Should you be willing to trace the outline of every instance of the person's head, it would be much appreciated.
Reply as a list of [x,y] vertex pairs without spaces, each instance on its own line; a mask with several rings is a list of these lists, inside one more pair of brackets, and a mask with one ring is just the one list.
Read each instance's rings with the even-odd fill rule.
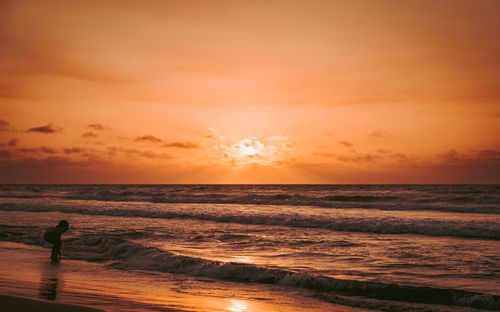
[[60,222],[59,220],[59,223],[57,227],[63,230],[63,232],[66,232],[67,231],[69,227],[69,223],[65,220],[61,220]]

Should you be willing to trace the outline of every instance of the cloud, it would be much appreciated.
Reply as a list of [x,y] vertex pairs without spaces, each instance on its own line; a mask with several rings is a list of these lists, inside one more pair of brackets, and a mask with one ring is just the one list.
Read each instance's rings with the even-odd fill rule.
[[484,160],[490,160],[498,162],[500,162],[500,153],[499,151],[491,150],[483,150],[478,153],[478,158]]
[[289,144],[287,136],[272,136],[264,138],[260,138],[252,137],[243,139],[233,144],[227,142],[225,138],[214,129],[209,129],[210,133],[206,137],[215,140],[215,150],[213,155],[217,155],[219,159],[213,159],[224,165],[228,165],[238,167],[245,167],[253,165],[262,166],[276,165],[286,157],[293,150],[293,146]]
[[500,118],[500,112],[493,112],[495,113],[491,113],[488,115],[492,118]]
[[216,139],[223,140],[223,139],[222,135],[219,134],[217,129],[209,129],[209,133],[206,136],[206,138]]
[[51,124],[43,126],[37,127],[36,127],[28,129],[28,132],[37,132],[41,133],[48,134],[60,132],[63,130],[60,128],[54,128]]
[[96,138],[98,135],[92,132],[87,132],[83,134],[82,133],[81,138]]
[[39,149],[40,152],[48,154],[53,154],[57,153],[56,150],[53,149],[49,147],[43,146],[42,145]]
[[331,158],[337,155],[335,153],[325,152],[314,152],[311,154],[324,157],[329,158]]
[[19,140],[16,138],[10,140],[6,143],[0,143],[0,146],[16,146]]
[[406,162],[410,161],[410,159],[406,154],[400,153],[394,153],[389,156],[401,162]]
[[43,146],[42,146],[38,148],[18,148],[17,151],[24,153],[38,153],[40,152],[46,154],[55,154],[58,152],[54,149],[49,147]]
[[199,144],[194,143],[190,142],[170,142],[172,143],[167,143],[162,145],[161,147],[170,148],[170,147],[186,149],[196,149],[200,148]]
[[338,156],[337,159],[342,162],[362,163],[373,162],[382,158],[380,155],[365,154],[361,154],[361,155],[348,156],[342,155],[343,156]]
[[119,153],[124,155],[127,157],[138,157],[150,159],[171,159],[171,155],[164,153],[157,153],[150,151],[145,151],[133,149],[126,149],[119,147],[112,146],[107,148],[107,152],[108,156],[113,157],[117,156]]
[[[100,158],[82,159],[75,159],[70,156],[51,156],[43,159],[37,158],[32,158],[14,159],[10,158],[0,159],[0,183],[49,183],[53,184],[68,183],[72,184],[79,183],[91,184],[98,183],[131,183],[157,184],[168,183],[194,183],[199,181],[195,179],[189,179],[189,174],[199,170],[197,167],[191,168],[181,168],[166,166],[163,164],[140,164],[132,165],[108,161]],[[219,175],[213,173],[212,177],[218,177]],[[210,182],[208,179],[203,181]]]
[[0,158],[10,158],[12,155],[9,151],[5,150],[0,150]]
[[364,154],[353,151],[349,154],[338,154],[327,152],[314,152],[313,155],[323,156],[321,157],[329,158],[330,165],[338,165],[330,161],[336,159],[336,160],[346,164],[350,163],[354,164],[358,163],[359,164],[379,162],[379,165],[395,164],[407,166],[418,166],[419,162],[414,157],[410,157],[405,154],[401,153],[393,153],[389,150],[381,149],[377,149],[375,154],[368,153]]
[[92,124],[88,125],[88,128],[90,128],[97,131],[102,131],[108,128],[108,127],[105,126],[101,124],[96,123],[98,124]]
[[8,126],[10,125],[7,121],[3,120],[0,119],[0,131],[8,131]]
[[85,152],[86,150],[82,148],[76,147],[74,148],[65,148],[63,149],[65,154],[77,154]]
[[353,147],[354,145],[354,143],[344,140],[343,140],[338,143],[342,144],[344,146],[350,148],[348,147]]
[[169,159],[172,157],[168,154],[164,153],[157,153],[150,151],[139,151],[133,150],[129,153],[140,155],[138,156],[150,159],[152,159],[156,158],[157,159]]
[[438,159],[443,163],[458,163],[463,162],[466,158],[465,154],[460,154],[457,150],[453,149],[451,149],[438,155]]
[[389,136],[384,132],[376,130],[372,132],[367,136],[374,138],[385,138]]
[[18,148],[17,150],[18,152],[29,153],[33,153],[38,151],[38,149],[32,148]]
[[482,150],[472,154],[466,154],[458,152],[456,149],[452,149],[438,155],[437,159],[437,163],[441,165],[458,165],[462,166],[474,164],[495,164],[500,165],[500,152],[493,150]]
[[104,173],[105,165],[102,161],[95,160],[77,161],[68,158],[56,156],[49,157],[40,159],[36,158],[29,158],[6,160],[0,161],[0,171],[5,174],[0,177],[2,183],[72,183],[85,183],[88,175],[97,175],[104,180],[109,173]]
[[141,141],[145,141],[155,143],[161,143],[162,141],[162,140],[154,136],[150,135],[144,135],[146,136],[138,137],[137,137],[135,141],[139,142]]

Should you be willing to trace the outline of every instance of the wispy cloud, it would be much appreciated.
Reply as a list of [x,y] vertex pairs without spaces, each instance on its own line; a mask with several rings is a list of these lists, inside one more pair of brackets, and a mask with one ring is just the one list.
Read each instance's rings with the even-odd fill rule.
[[325,152],[314,152],[311,154],[318,156],[329,158],[331,158],[337,155],[335,153]]
[[373,162],[382,158],[380,155],[364,154],[356,154],[358,155],[348,156],[343,155],[336,158],[338,159],[338,160],[342,162],[362,163]]
[[367,136],[374,138],[384,138],[388,137],[388,134],[382,131],[376,130],[372,132]]
[[83,148],[76,147],[72,148],[64,148],[63,150],[65,154],[75,154],[84,153],[86,150]]
[[88,125],[88,128],[98,131],[102,131],[107,129],[109,128],[101,124],[97,123],[96,124],[92,124]]
[[40,152],[48,154],[53,154],[57,153],[55,149],[49,147],[43,146],[42,145],[39,149]]
[[135,141],[140,142],[144,142],[161,143],[162,141],[162,140],[152,135],[144,135],[146,136],[137,137]]
[[34,148],[29,148],[23,147],[25,148],[18,148],[17,150],[18,152],[27,153],[33,153],[38,152],[38,149]]
[[7,121],[3,120],[0,119],[0,131],[8,131],[8,128],[10,124]]
[[12,146],[16,146],[19,140],[17,139],[12,139],[8,141],[7,145]]
[[27,153],[38,153],[51,154],[55,154],[58,152],[54,149],[46,146],[42,146],[38,148],[25,148],[27,147],[17,149],[18,152]]
[[158,153],[150,151],[139,151],[134,150],[130,151],[131,154],[135,154],[145,158],[154,159],[170,159],[171,157],[169,154],[165,153]]
[[451,149],[438,155],[437,159],[437,163],[443,165],[463,165],[476,164],[495,163],[500,165],[500,152],[495,150],[482,150],[472,154],[467,154],[459,152],[455,149]]
[[146,151],[134,149],[129,149],[118,147],[112,146],[107,148],[107,152],[108,156],[113,157],[117,156],[119,154],[125,155],[127,157],[138,157],[152,159],[170,159],[171,157],[169,154],[165,153],[158,153],[150,151]]
[[349,147],[353,147],[354,145],[354,143],[344,140],[340,141],[339,143],[342,145],[349,148]]
[[466,155],[458,152],[456,149],[452,149],[438,155],[438,160],[442,163],[446,163],[451,164],[449,163],[454,163],[454,164],[462,162],[467,159]]
[[209,129],[209,133],[205,136],[207,138],[223,140],[223,138],[219,133],[217,129]]
[[5,150],[0,150],[0,158],[10,158],[12,155],[9,151]]
[[166,143],[161,146],[161,147],[168,148],[172,148],[191,149],[196,149],[200,148],[200,145],[195,143],[189,142],[169,142],[171,143]]
[[98,135],[92,132],[87,132],[83,134],[82,133],[81,138],[87,138],[85,139],[92,138],[96,138]]
[[62,131],[62,128],[56,127],[58,128],[53,127],[52,124],[47,125],[38,127],[35,127],[28,129],[28,132],[36,132],[40,133],[49,134],[60,132]]

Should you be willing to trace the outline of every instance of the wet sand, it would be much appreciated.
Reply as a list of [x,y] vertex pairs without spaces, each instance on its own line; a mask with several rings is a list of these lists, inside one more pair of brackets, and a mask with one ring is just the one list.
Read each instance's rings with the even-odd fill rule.
[[11,296],[0,295],[0,306],[2,307],[2,311],[7,312],[30,311],[37,312],[41,312],[45,311],[49,312],[91,312],[104,311],[98,309],[87,307],[65,304],[49,302],[46,301],[29,299]]
[[64,259],[55,265],[48,260],[50,250],[41,247],[0,241],[0,305],[3,311],[132,311],[199,311],[216,312],[220,311],[293,312],[332,311],[359,312],[368,310],[326,303],[310,297],[299,291],[285,291],[280,287],[259,284],[226,282],[204,278],[174,274],[116,269],[102,263],[94,263]]

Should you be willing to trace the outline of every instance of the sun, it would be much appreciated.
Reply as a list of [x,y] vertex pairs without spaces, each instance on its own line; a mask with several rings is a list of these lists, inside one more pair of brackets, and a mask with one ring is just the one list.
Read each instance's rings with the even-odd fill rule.
[[257,164],[263,165],[272,163],[275,157],[274,146],[267,146],[254,137],[246,138],[232,145],[226,147],[225,152],[227,158],[233,165],[242,166]]
[[234,168],[239,168],[256,165],[267,166],[274,164],[283,159],[292,152],[292,148],[288,141],[288,137],[284,135],[259,138],[253,136],[241,139],[233,143],[228,141],[214,129],[210,129],[210,133],[207,138],[214,139],[214,151],[219,155],[218,162],[223,165],[228,165]]
[[255,150],[252,146],[244,146],[243,148],[242,146],[242,151],[241,151],[243,155],[247,156],[251,156],[255,155],[256,151]]

